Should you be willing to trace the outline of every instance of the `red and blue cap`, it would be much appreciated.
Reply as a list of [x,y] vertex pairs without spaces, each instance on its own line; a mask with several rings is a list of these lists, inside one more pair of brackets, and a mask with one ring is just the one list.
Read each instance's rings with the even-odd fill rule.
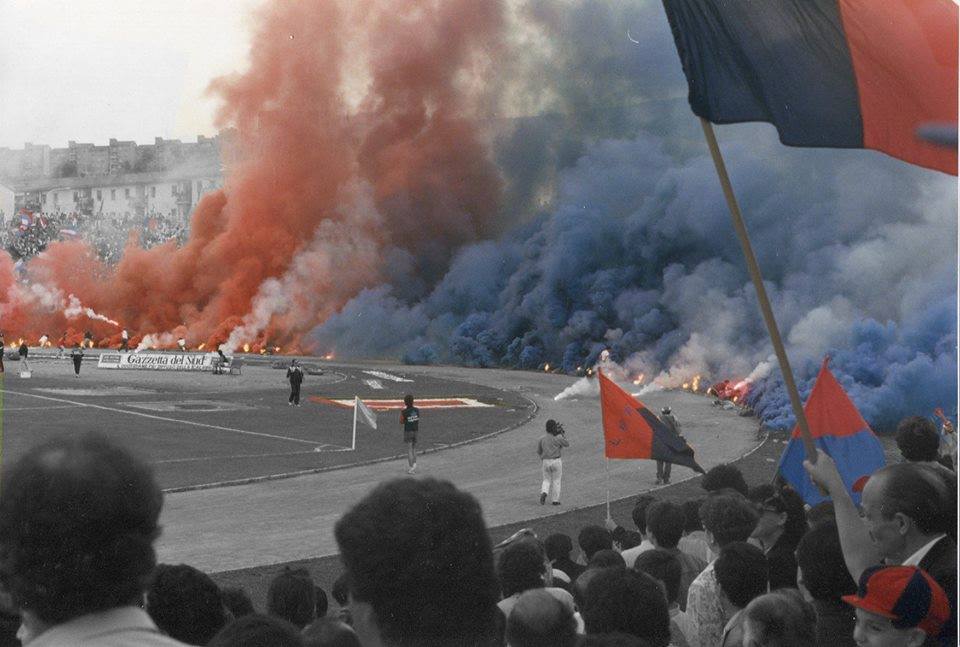
[[949,601],[942,587],[924,571],[914,566],[874,566],[865,570],[860,578],[857,595],[843,596],[842,600],[851,605],[891,620],[894,627],[902,629],[917,627],[930,636],[937,636],[950,616]]

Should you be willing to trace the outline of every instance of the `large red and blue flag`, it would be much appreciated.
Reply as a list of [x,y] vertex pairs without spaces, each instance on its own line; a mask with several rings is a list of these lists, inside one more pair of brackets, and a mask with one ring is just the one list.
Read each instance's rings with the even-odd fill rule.
[[791,146],[875,149],[917,165],[957,175],[957,148],[940,146],[917,136],[920,128],[946,125],[956,133],[958,101],[958,6],[949,0],[663,0],[689,87],[689,101],[695,114],[713,123],[766,122],[774,124],[783,143]]
[[686,466],[701,474],[705,472],[695,459],[694,451],[681,436],[668,427],[641,402],[622,389],[606,376],[602,371],[598,371],[600,390],[602,420],[605,444],[605,457],[617,459],[651,459]]
[[[879,441],[828,367],[829,358],[825,358],[804,409],[814,444],[833,459],[847,489],[857,504],[861,495],[853,490],[856,483],[884,466],[885,458],[882,446]],[[802,464],[805,457],[801,433],[798,425],[793,431],[790,440],[780,459],[779,472],[803,498],[806,503],[812,506],[828,499],[810,479]]]

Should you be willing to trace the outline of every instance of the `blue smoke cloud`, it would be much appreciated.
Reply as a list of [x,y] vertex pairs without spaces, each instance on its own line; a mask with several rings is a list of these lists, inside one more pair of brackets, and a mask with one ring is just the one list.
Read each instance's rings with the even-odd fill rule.
[[[361,293],[313,332],[316,343],[345,357],[391,357],[414,363],[448,362],[479,367],[502,366],[535,369],[547,363],[569,372],[593,363],[605,347],[630,370],[672,387],[700,373],[708,380],[745,377],[772,352],[703,137],[685,101],[685,86],[660,3],[591,2],[572,5],[532,2],[518,15],[550,37],[550,56],[521,52],[497,91],[552,97],[554,106],[539,116],[496,121],[493,153],[507,186],[503,210],[516,216],[517,226],[499,239],[462,247],[438,283],[411,291],[401,269],[382,286]],[[743,125],[718,128],[722,147],[804,398],[808,395],[823,355],[831,355],[831,368],[875,430],[890,429],[903,415],[930,414],[936,405],[955,413],[957,384],[957,180],[867,151],[792,149],[780,145],[771,126]],[[786,429],[795,422],[777,369],[755,383],[749,402],[767,425]]]

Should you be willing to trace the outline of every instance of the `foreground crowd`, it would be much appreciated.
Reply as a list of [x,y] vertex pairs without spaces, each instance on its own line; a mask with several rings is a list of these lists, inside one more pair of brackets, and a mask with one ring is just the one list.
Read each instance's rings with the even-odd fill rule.
[[284,570],[270,585],[266,613],[257,613],[241,589],[221,589],[206,575],[189,566],[156,565],[154,547],[163,497],[147,465],[102,438],[57,439],[35,447],[4,474],[0,505],[0,589],[18,639],[32,647],[210,645],[216,647],[292,646],[435,647],[715,646],[778,647],[821,645],[956,645],[956,478],[928,453],[930,423],[918,417],[904,422],[897,438],[906,461],[880,470],[866,482],[858,510],[828,456],[822,454],[807,470],[834,501],[808,510],[790,488],[766,483],[749,488],[736,466],[719,465],[704,475],[702,499],[681,502],[642,494],[632,512],[634,531],[614,523],[583,528],[575,539],[559,533],[541,539],[528,529],[493,547],[477,500],[448,483],[432,479],[401,479],[383,483],[341,517],[334,530],[345,571],[332,590],[333,604],[304,570]]

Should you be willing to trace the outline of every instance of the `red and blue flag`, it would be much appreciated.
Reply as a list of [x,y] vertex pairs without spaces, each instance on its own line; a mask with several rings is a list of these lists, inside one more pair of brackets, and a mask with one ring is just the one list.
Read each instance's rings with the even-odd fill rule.
[[[848,491],[858,505],[860,494],[854,488],[855,484],[884,466],[886,462],[882,446],[879,441],[828,367],[829,358],[825,358],[811,393],[804,407],[812,438],[817,447],[833,459]],[[805,457],[804,448],[800,430],[798,425],[793,431],[787,446],[780,459],[779,472],[802,497],[807,504],[812,506],[828,499],[812,482],[802,464]]]
[[713,123],[768,122],[775,126],[783,143],[791,146],[875,149],[913,164],[957,175],[957,148],[940,146],[918,137],[918,128],[946,126],[956,133],[958,101],[958,6],[950,0],[663,0],[689,87],[689,101],[695,114]]
[[669,428],[641,402],[622,389],[606,376],[602,371],[598,371],[606,458],[623,459],[651,459],[689,467],[700,474],[705,472],[695,459],[694,451],[681,436]]

